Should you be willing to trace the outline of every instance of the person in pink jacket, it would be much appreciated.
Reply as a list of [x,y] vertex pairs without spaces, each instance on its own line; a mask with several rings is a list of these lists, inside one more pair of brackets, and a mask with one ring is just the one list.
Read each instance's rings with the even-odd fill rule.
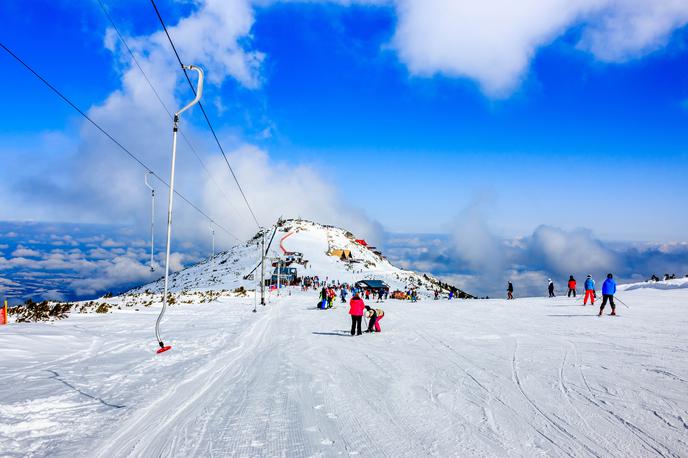
[[359,296],[357,292],[352,298],[350,302],[350,308],[349,313],[351,316],[352,322],[351,331],[351,335],[362,335],[362,319],[365,307],[363,300]]

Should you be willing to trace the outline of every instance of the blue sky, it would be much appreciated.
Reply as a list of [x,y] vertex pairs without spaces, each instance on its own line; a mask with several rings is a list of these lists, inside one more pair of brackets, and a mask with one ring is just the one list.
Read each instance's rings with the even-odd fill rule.
[[[529,15],[497,10],[497,3],[405,0],[169,2],[157,2],[184,59],[205,67],[208,79],[203,101],[264,225],[278,215],[302,216],[351,227],[361,232],[447,233],[463,238],[458,220],[468,211],[494,239],[529,237],[543,224],[571,232],[583,227],[602,240],[680,242],[688,232],[688,213],[683,202],[688,188],[688,8],[675,2],[551,1],[529,0]],[[127,225],[142,230],[147,225],[145,191],[140,188],[141,172],[4,52],[0,51],[3,106],[0,116],[0,168],[2,172],[0,219]],[[10,1],[0,4],[1,40],[165,176],[169,167],[169,123],[114,35],[97,1]],[[242,237],[252,233],[247,213],[196,109],[182,123],[222,190],[208,183],[197,161],[181,146],[179,188]],[[148,2],[103,2],[170,106],[178,106],[190,97]],[[206,225],[181,205],[178,241],[208,244],[198,233]]]
[[[348,202],[365,210],[388,230],[439,232],[477,195],[492,194],[491,215],[496,230],[510,236],[527,233],[540,223],[591,227],[605,237],[638,240],[678,239],[687,232],[688,219],[667,196],[685,195],[688,109],[688,32],[684,26],[673,29],[659,49],[615,63],[600,62],[594,54],[576,48],[582,33],[575,23],[535,51],[516,88],[506,96],[485,95],[476,79],[433,75],[425,77],[411,74],[391,45],[398,19],[393,6],[349,6],[295,3],[255,7],[249,47],[264,54],[257,88],[247,88],[231,78],[207,89],[206,100],[221,100],[221,112],[214,103],[206,102],[213,118],[226,133],[225,144],[248,142],[268,151],[272,160],[309,165],[326,175]],[[4,2],[2,15],[10,18],[1,39],[83,107],[95,106],[121,87],[122,67],[128,65],[103,46],[108,22],[96,2]],[[47,131],[66,132],[68,137],[78,137],[79,121],[70,110],[3,54],[7,67],[2,76],[4,87],[11,87],[0,134],[4,144],[25,144],[30,150],[33,137]],[[151,6],[132,1],[107,5],[125,36],[142,36],[159,30]],[[160,3],[170,25],[197,9],[193,4]],[[585,219],[583,209],[613,207],[615,222]],[[4,164],[4,169],[20,169],[21,155]],[[31,150],[37,160],[52,152]],[[637,207],[643,208],[644,222],[637,219]]]

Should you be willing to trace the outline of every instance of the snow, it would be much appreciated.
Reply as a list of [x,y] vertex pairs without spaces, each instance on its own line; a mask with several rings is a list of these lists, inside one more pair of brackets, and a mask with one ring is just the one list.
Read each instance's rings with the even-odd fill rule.
[[0,456],[267,456],[388,456],[392,457],[447,456],[688,456],[688,288],[659,289],[650,284],[618,293],[629,308],[618,305],[619,317],[596,317],[597,307],[583,307],[579,299],[454,300],[386,301],[381,334],[352,337],[347,334],[350,322],[345,305],[326,311],[315,310],[316,292],[284,291],[252,314],[255,298],[221,296],[208,303],[171,305],[161,330],[172,350],[157,356],[153,328],[160,304],[105,314],[74,314],[68,319],[51,323],[17,324],[1,327]]
[[637,289],[645,288],[656,289],[667,289],[688,288],[688,276],[683,278],[678,278],[670,280],[661,280],[656,282],[650,281],[620,285],[619,288],[620,291],[629,291]]

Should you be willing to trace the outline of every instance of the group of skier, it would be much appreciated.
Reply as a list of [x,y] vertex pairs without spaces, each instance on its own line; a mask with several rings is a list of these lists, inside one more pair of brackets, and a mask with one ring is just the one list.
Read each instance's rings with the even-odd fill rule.
[[346,303],[346,300],[349,294],[354,295],[349,302],[349,314],[352,320],[351,329],[351,335],[360,335],[363,333],[362,328],[362,322],[364,317],[368,318],[366,333],[381,332],[380,321],[384,315],[383,309],[375,309],[370,307],[363,302],[362,296],[368,300],[377,298],[377,302],[381,302],[388,294],[386,290],[382,289],[375,291],[353,287],[347,284],[333,284],[330,286],[323,286],[320,292],[317,307],[322,310],[333,308],[335,300],[337,296],[337,290],[339,290],[339,295],[342,303]]
[[[616,292],[616,282],[613,278],[613,274],[609,272],[602,286],[602,302],[598,316],[601,316],[607,303],[611,305],[611,315],[615,316],[616,305],[614,301],[614,296]],[[583,305],[586,306],[589,299],[592,306],[595,304],[596,294],[595,282],[592,275],[588,274],[584,283],[585,294],[583,300]],[[577,283],[573,275],[570,275],[567,285],[568,288],[567,297],[576,297],[577,291]],[[548,296],[551,298],[555,297],[553,280],[548,278]],[[513,299],[514,286],[510,280],[507,286],[507,299]]]

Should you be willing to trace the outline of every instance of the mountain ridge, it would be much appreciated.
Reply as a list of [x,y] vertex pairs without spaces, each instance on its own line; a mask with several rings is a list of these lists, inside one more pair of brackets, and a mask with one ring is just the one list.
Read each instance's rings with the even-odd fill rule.
[[[322,280],[353,284],[360,280],[381,280],[388,284],[392,290],[407,290],[413,288],[426,295],[433,294],[436,289],[443,295],[453,291],[456,297],[469,298],[473,296],[426,273],[419,273],[393,266],[380,250],[345,229],[308,220],[298,218],[294,219],[281,219],[264,233],[260,231],[247,241],[180,271],[170,274],[169,289],[171,293],[186,291],[231,290],[239,289],[252,290],[259,287],[260,241],[265,234],[266,256],[271,262],[266,262],[266,279],[270,279],[276,268],[277,259],[281,259],[282,266],[296,269],[298,278],[316,277]],[[163,278],[129,290],[122,295],[146,292],[158,293],[163,291]]]

